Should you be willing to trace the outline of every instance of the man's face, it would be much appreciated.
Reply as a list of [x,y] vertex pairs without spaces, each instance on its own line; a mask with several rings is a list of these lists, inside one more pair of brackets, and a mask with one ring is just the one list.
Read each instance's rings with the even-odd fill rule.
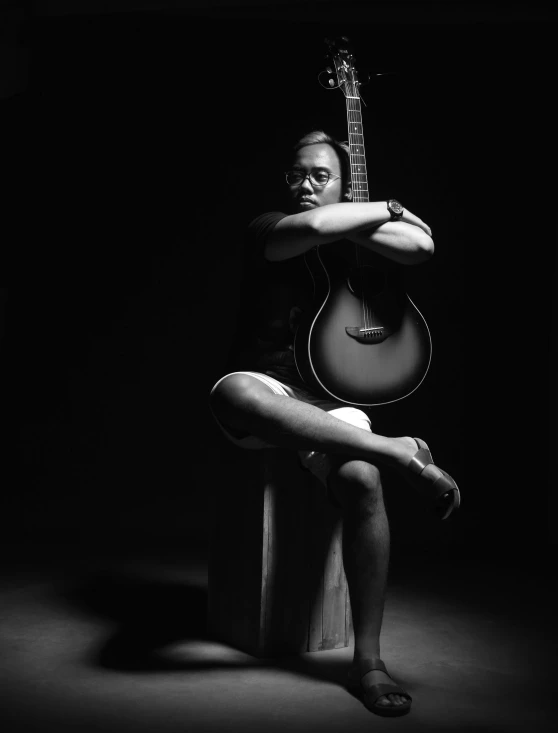
[[341,165],[337,153],[329,144],[313,144],[300,149],[297,153],[290,170],[300,171],[304,175],[322,173],[330,173],[339,178],[330,178],[328,183],[321,187],[311,185],[309,178],[305,178],[299,185],[294,185],[289,187],[291,199],[296,213],[306,211],[316,207],[334,203],[338,203],[342,200],[343,188],[341,173]]

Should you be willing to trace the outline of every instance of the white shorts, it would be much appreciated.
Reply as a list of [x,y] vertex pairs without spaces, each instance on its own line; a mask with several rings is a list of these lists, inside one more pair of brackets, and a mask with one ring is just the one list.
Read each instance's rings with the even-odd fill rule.
[[[249,375],[259,380],[265,384],[276,394],[290,397],[316,406],[342,420],[355,426],[371,432],[371,422],[369,416],[363,411],[336,401],[319,397],[304,389],[283,384],[275,378],[263,373],[246,371],[232,373]],[[301,464],[313,474],[327,487],[327,478],[331,469],[331,464],[327,454],[314,451],[303,450],[298,452]],[[236,445],[243,448],[256,450],[275,446],[266,442],[255,436],[250,435],[240,438],[234,436],[218,421],[214,414],[217,423],[226,437]],[[225,375],[213,386],[212,393],[224,378],[231,375]]]

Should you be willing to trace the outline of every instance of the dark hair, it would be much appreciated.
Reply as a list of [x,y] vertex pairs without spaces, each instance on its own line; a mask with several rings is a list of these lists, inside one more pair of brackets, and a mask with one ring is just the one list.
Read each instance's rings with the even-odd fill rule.
[[334,149],[338,156],[340,161],[343,185],[343,188],[346,193],[350,190],[351,180],[351,173],[349,151],[349,146],[347,142],[341,142],[334,138],[323,130],[316,130],[308,133],[298,140],[293,147],[293,152],[296,153],[303,148],[315,144],[328,144]]

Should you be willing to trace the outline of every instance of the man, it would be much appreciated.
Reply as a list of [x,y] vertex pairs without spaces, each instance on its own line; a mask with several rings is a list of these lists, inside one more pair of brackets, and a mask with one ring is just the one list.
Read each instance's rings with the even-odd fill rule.
[[390,678],[380,657],[380,637],[389,554],[389,528],[382,496],[380,466],[389,465],[400,471],[414,488],[429,496],[442,519],[459,506],[460,495],[453,479],[433,464],[426,444],[409,437],[388,437],[372,433],[369,410],[357,409],[312,391],[299,377],[294,360],[292,341],[300,312],[309,306],[311,282],[304,270],[304,253],[317,245],[343,248],[355,243],[388,260],[393,267],[410,266],[431,258],[434,248],[429,226],[407,210],[395,221],[385,201],[346,204],[351,198],[347,147],[320,130],[304,136],[296,145],[291,170],[286,174],[292,213],[270,212],[259,217],[249,225],[254,255],[266,264],[268,279],[256,310],[263,316],[257,324],[255,344],[247,344],[244,366],[255,371],[235,371],[221,378],[211,392],[210,405],[216,420],[229,439],[241,447],[256,449],[272,445],[298,450],[302,465],[311,471],[326,485],[329,497],[343,512],[343,561],[349,587],[355,637],[354,658],[348,677],[361,686],[365,705],[376,714],[401,715],[409,711],[412,698]]

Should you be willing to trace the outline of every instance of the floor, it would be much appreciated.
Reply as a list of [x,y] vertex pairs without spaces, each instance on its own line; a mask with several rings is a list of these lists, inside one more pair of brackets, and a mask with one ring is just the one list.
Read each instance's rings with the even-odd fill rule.
[[556,609],[551,606],[550,562],[493,557],[491,562],[402,548],[393,557],[382,640],[382,655],[392,675],[414,696],[412,713],[400,719],[384,719],[369,713],[343,685],[352,647],[279,660],[260,660],[208,638],[204,628],[207,587],[207,552],[202,548],[116,547],[93,551],[78,545],[5,546],[1,590],[0,670],[2,731],[89,731],[153,733],[219,731],[268,732],[385,730],[510,732],[551,730],[556,706],[551,665],[557,653],[552,626]]

